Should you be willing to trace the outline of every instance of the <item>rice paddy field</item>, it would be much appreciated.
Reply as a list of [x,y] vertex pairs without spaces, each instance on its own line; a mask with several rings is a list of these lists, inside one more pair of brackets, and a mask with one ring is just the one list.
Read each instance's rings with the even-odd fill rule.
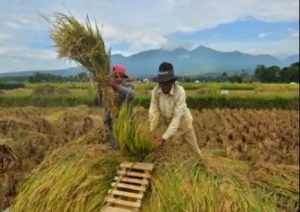
[[[274,84],[252,83],[236,84],[238,83],[218,83],[204,82],[198,83],[179,83],[184,86],[184,87],[188,96],[209,95],[217,95],[221,93],[221,90],[228,90],[230,95],[237,96],[246,95],[250,96],[255,95],[264,97],[269,96],[292,97],[299,97],[299,85],[283,84]],[[81,96],[85,96],[95,92],[95,88],[93,83],[85,83],[67,82],[65,83],[51,83],[51,85],[68,90],[70,94]],[[31,95],[35,89],[42,86],[49,85],[49,83],[27,83],[24,88],[15,89],[9,90],[2,90],[2,95],[6,94],[12,96]],[[156,84],[151,82],[147,83],[139,83],[133,82],[137,95],[140,96],[149,95],[152,89]],[[67,94],[62,92],[59,94]]]
[[[13,211],[100,211],[105,197],[120,163],[125,160],[150,162],[155,164],[151,185],[142,203],[142,211],[158,212],[201,211],[299,211],[299,109],[284,110],[276,108],[263,109],[223,108],[210,108],[192,109],[195,130],[205,159],[200,160],[189,147],[176,136],[161,148],[155,148],[151,134],[146,129],[148,108],[134,106],[134,118],[129,122],[124,117],[114,132],[120,143],[120,151],[109,148],[107,131],[102,121],[104,110],[100,107],[89,107],[85,105],[63,107],[59,105],[55,107],[20,106],[0,107],[0,211],[8,207]],[[230,90],[230,95],[248,95],[285,96],[299,97],[299,86],[289,85],[243,85],[213,84],[200,84],[193,83],[185,85],[188,96],[213,95],[224,89]],[[92,95],[94,91],[89,84],[65,84],[59,85],[64,95]],[[38,95],[33,92],[42,92],[42,95],[51,95],[51,89],[35,89],[41,85],[28,84],[24,89],[5,90],[0,96]],[[146,95],[154,85],[150,84],[135,84],[137,96]],[[142,122],[146,127],[140,127]]]

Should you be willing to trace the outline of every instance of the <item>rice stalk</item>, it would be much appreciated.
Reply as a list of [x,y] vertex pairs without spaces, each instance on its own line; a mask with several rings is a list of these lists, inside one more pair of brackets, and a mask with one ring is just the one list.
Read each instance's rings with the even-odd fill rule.
[[133,115],[130,114],[129,106],[126,104],[121,107],[118,118],[114,126],[113,130],[114,136],[117,142],[121,152],[126,155],[133,157],[139,161],[143,161],[147,155],[153,151],[155,147],[154,142],[151,135],[150,130],[146,124],[142,123],[133,123]]

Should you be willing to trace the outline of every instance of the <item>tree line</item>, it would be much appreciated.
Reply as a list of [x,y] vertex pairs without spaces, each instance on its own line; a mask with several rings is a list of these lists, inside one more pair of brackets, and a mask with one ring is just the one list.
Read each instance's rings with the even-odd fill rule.
[[254,74],[250,75],[246,70],[242,70],[238,73],[229,74],[228,72],[224,71],[223,73],[215,74],[212,76],[200,76],[202,75],[183,77],[181,81],[189,82],[193,82],[197,81],[202,82],[231,82],[240,83],[247,82],[245,83],[252,82],[275,83],[288,83],[295,82],[299,83],[299,62],[296,62],[287,67],[281,68],[278,66],[273,66],[267,67],[264,65],[257,65],[255,69]]
[[[238,73],[228,74],[226,71],[222,73],[216,73],[210,76],[197,75],[191,76],[184,76],[179,80],[186,82],[193,82],[197,81],[202,82],[234,82],[238,83],[249,82],[277,83],[286,83],[295,82],[299,83],[299,62],[296,62],[287,67],[281,68],[278,66],[273,66],[267,67],[264,65],[257,65],[253,75],[250,75],[246,70],[242,70]],[[0,78],[0,82],[5,81],[26,82],[27,81],[31,83],[52,82],[87,82],[91,80],[87,73],[82,72],[74,76],[64,76],[56,75],[48,73],[36,72],[33,76],[27,77],[15,76],[17,77],[6,77]]]
[[32,76],[8,76],[0,78],[0,82],[28,82],[32,83],[51,82],[55,83],[60,82],[87,82],[90,80],[87,74],[88,73],[82,72],[74,76],[64,76],[56,75],[48,73],[37,72]]
[[254,76],[258,81],[266,83],[278,82],[285,83],[295,82],[299,83],[299,62],[297,62],[292,64],[288,67],[285,67],[281,69],[280,67],[276,66],[265,67],[264,65],[258,65],[255,70]]

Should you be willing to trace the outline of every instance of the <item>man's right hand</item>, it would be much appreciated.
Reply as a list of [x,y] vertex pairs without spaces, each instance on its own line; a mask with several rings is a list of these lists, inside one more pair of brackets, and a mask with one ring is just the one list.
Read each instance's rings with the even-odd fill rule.
[[163,146],[166,140],[161,136],[157,138],[156,141],[157,146],[159,147]]

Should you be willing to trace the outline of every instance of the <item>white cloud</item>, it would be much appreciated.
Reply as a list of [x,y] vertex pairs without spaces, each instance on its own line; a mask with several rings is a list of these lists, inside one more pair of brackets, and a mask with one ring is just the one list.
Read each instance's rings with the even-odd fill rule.
[[21,27],[21,25],[20,24],[9,21],[8,22],[4,22],[4,26],[5,25],[13,29],[17,29]]
[[259,34],[258,37],[259,38],[264,38],[270,35],[272,33],[265,32],[263,32]]
[[116,27],[110,26],[104,26],[103,28],[103,32],[104,38],[107,42],[109,44],[125,42],[131,44],[130,49],[129,51],[134,52],[135,52],[143,50],[150,48],[160,48],[167,40],[163,37],[154,33],[146,33],[138,31],[134,31],[131,33],[126,33],[122,32],[122,30]]
[[299,40],[299,32],[293,32],[289,35],[294,38],[298,38]]
[[0,40],[3,40],[8,38],[9,36],[9,35],[4,33],[0,33]]
[[202,44],[210,47],[217,50],[226,52],[233,51],[239,51],[244,53],[255,54],[253,55],[263,54],[267,54],[280,58],[284,58],[288,55],[292,55],[299,54],[299,42],[298,38],[294,38],[291,37],[278,41],[252,42],[215,42],[197,43],[196,45]]

